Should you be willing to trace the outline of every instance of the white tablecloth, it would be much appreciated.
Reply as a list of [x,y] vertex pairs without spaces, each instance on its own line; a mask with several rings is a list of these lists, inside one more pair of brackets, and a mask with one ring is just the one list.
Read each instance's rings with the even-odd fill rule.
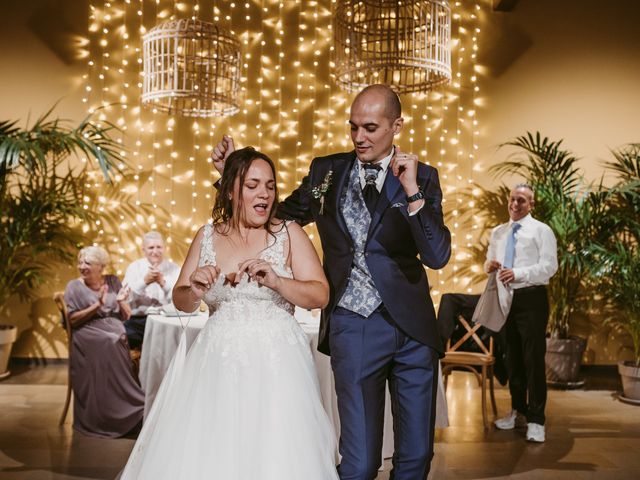
[[160,315],[148,315],[147,317],[140,361],[139,376],[142,388],[145,393],[145,401],[144,416],[147,416],[155,398],[163,378],[177,349],[182,331],[182,327],[186,325],[186,335],[189,348],[208,319],[208,312],[200,312],[196,315],[180,317]]
[[[336,434],[336,441],[339,442],[340,423],[337,405],[337,397],[335,392],[334,379],[329,356],[323,354],[317,350],[319,335],[319,320],[317,316],[314,322],[313,316],[310,322],[308,315],[297,310],[296,315],[304,332],[310,340],[310,345],[318,375],[319,383],[323,406],[334,427]],[[383,445],[382,454],[383,458],[390,458],[393,453],[393,427],[389,392],[387,388],[386,396],[384,418]]]
[[[179,318],[161,315],[149,315],[147,319],[141,356],[139,376],[145,395],[145,418],[154,400],[164,375],[167,370],[179,343],[182,328],[186,326],[186,334],[189,348],[208,319],[208,312],[201,312],[197,315]],[[317,351],[319,320],[317,312],[312,313],[305,310],[296,309],[296,317],[309,340],[318,376],[323,405],[339,437],[340,427],[334,383],[329,357]],[[393,428],[389,394],[388,390],[385,405],[383,447],[383,458],[389,458],[393,453]],[[448,425],[446,400],[441,375],[439,377],[436,411],[436,426],[442,428]]]

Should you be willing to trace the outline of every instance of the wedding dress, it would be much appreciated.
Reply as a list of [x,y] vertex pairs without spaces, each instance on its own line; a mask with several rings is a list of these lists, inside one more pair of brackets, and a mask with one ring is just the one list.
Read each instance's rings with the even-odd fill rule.
[[[187,480],[210,479],[233,480],[319,480],[338,479],[334,462],[335,436],[321,402],[317,376],[308,341],[293,315],[294,306],[274,291],[247,279],[247,275],[233,287],[221,276],[203,298],[213,313],[187,354],[184,335],[121,477],[126,480]],[[260,256],[270,262],[278,275],[292,278],[292,273],[285,263],[288,236],[285,227],[271,238],[272,243]],[[212,241],[213,227],[205,225],[199,265],[217,265]]]

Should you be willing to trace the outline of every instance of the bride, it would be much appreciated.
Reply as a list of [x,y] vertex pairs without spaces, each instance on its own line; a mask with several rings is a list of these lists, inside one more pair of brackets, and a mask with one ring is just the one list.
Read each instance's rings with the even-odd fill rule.
[[187,355],[184,337],[122,474],[121,479],[174,480],[220,479],[229,480],[319,480],[338,479],[334,462],[335,442],[331,424],[322,407],[317,378],[307,338],[293,317],[294,305],[309,309],[324,307],[329,298],[328,285],[315,250],[303,230],[295,223],[284,223],[273,218],[278,197],[274,165],[266,155],[248,147],[235,152],[228,158],[213,212],[214,224],[202,227],[195,236],[173,292],[174,303],[181,311],[194,312],[204,299],[212,314]]

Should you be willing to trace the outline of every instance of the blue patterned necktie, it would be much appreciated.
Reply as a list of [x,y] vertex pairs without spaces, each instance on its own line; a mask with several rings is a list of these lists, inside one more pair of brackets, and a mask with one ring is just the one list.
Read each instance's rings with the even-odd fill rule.
[[365,185],[362,191],[365,203],[371,215],[374,213],[379,195],[376,184],[379,172],[383,169],[379,164],[363,163],[362,166],[364,170]]
[[513,268],[515,255],[516,237],[516,232],[521,228],[521,224],[514,222],[511,227],[511,231],[507,239],[504,261],[502,267],[506,269],[510,269]]

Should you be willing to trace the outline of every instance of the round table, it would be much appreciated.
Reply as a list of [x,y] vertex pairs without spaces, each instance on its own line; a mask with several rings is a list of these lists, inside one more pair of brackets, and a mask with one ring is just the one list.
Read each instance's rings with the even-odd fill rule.
[[[144,413],[146,417],[152,405],[163,378],[177,349],[183,328],[186,328],[187,348],[191,346],[208,319],[208,312],[199,312],[195,315],[187,316],[148,315],[147,319],[141,355],[139,375],[142,387],[145,393],[145,406]],[[296,308],[296,318],[308,338],[317,371],[323,406],[334,427],[337,438],[339,437],[340,425],[332,370],[329,357],[317,351],[319,324],[319,312]],[[393,427],[389,393],[387,388],[384,417],[383,458],[390,458],[393,453]],[[447,408],[441,373],[439,378],[436,408],[436,427],[442,428],[448,426]]]

